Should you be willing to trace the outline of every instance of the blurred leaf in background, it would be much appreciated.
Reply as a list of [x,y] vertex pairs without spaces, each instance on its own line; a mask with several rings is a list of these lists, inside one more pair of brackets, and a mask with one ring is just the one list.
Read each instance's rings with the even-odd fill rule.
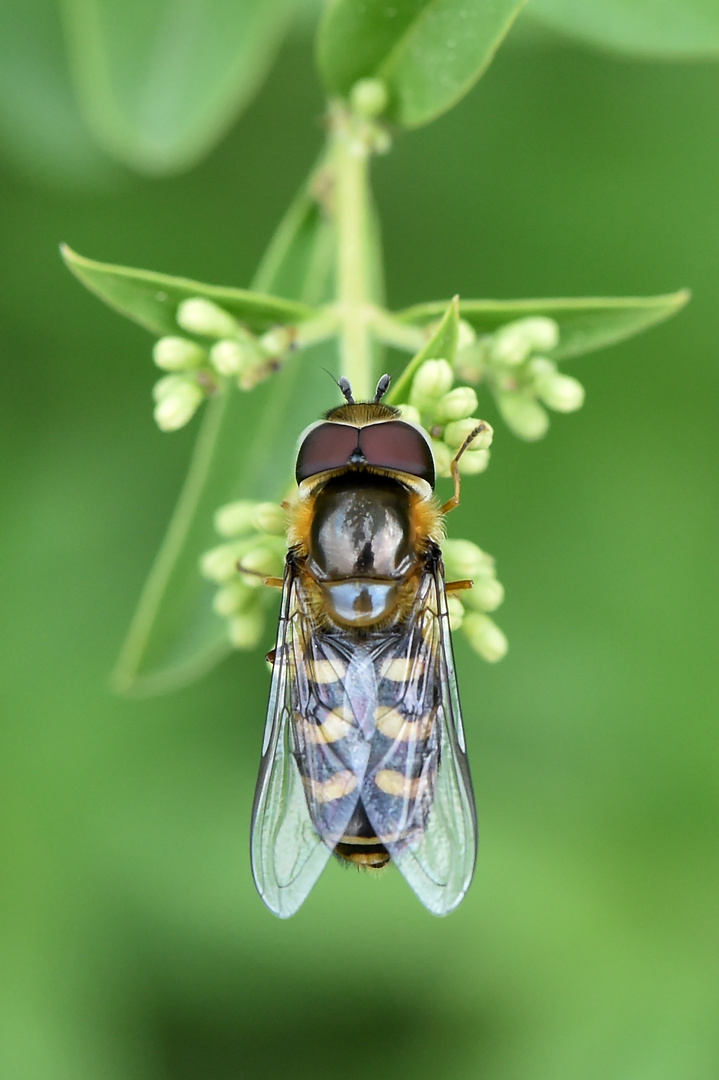
[[[30,19],[15,43],[15,85],[35,87],[14,100],[13,138],[2,137],[0,311],[4,381],[0,410],[3,462],[0,602],[3,624],[0,1022],[4,1073],[13,1080],[229,1080],[239,1075],[306,1078],[392,1076],[543,1080],[620,1077],[714,1080],[717,1072],[717,713],[716,435],[719,70],[709,63],[653,65],[598,55],[540,36],[531,47],[510,37],[479,87],[439,122],[404,137],[377,169],[377,200],[385,226],[389,303],[399,309],[436,296],[637,295],[691,285],[695,298],[678,319],[577,365],[588,392],[583,414],[555,425],[540,446],[497,439],[492,465],[451,526],[495,553],[508,593],[504,617],[513,652],[491,671],[460,644],[457,659],[483,832],[477,881],[461,909],[445,922],[431,919],[394,874],[379,882],[331,867],[298,918],[281,925],[264,911],[251,883],[245,844],[269,679],[258,657],[236,656],[184,693],[141,703],[112,697],[106,677],[184,475],[195,432],[161,436],[150,422],[151,360],[146,332],[110,314],[70,278],[57,256],[57,242],[121,265],[150,265],[199,280],[248,284],[277,221],[317,157],[322,106],[307,35],[290,37],[266,86],[210,157],[186,175],[130,179],[95,150],[66,154],[61,125],[42,135],[45,84],[68,79],[57,59],[39,60]],[[328,376],[313,369],[302,384],[304,408],[318,413],[335,400]]]

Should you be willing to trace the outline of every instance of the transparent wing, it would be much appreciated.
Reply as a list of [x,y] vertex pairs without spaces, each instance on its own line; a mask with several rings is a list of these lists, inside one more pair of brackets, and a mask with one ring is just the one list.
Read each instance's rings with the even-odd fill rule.
[[345,830],[357,804],[370,746],[356,723],[346,688],[348,661],[347,648],[339,638],[314,630],[311,603],[290,560],[285,575],[263,750],[253,809],[251,850],[253,875],[261,897],[271,911],[284,918],[291,916],[304,902]]
[[444,915],[458,905],[470,885],[476,860],[477,840],[476,812],[466,753],[453,658],[442,564],[437,557],[425,575],[405,625],[404,635],[394,643],[392,656],[380,668],[377,728],[362,795],[369,819],[399,869],[421,901],[433,914]]

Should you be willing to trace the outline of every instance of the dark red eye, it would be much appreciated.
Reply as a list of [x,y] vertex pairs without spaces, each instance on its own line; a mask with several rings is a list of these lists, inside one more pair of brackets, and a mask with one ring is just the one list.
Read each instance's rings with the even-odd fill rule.
[[298,483],[323,471],[341,468],[350,464],[375,466],[409,474],[424,479],[434,488],[435,478],[434,462],[428,442],[417,429],[400,420],[392,420],[359,428],[328,422],[317,426],[308,433],[299,450],[296,467],[296,478]]

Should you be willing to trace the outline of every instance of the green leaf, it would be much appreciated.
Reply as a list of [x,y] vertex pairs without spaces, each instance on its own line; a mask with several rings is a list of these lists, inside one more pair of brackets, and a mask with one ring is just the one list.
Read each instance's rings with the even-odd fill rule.
[[409,391],[415,372],[424,361],[430,359],[446,359],[451,365],[457,348],[460,310],[458,297],[454,297],[449,303],[437,328],[426,343],[412,359],[392,388],[386,399],[387,403],[396,405],[407,401]]
[[[114,674],[116,689],[135,694],[162,693],[194,680],[231,651],[225,621],[213,613],[211,606],[214,587],[199,575],[199,556],[219,541],[211,523],[216,508],[239,497],[265,499],[283,496],[290,478],[297,435],[320,410],[331,385],[321,365],[333,360],[317,357],[321,347],[293,357],[279,374],[249,394],[232,391],[208,403],[188,474],[164,541],[147,581]],[[304,187],[283,220],[254,280],[259,289],[279,289],[315,305],[329,296],[334,245],[333,226]]]
[[715,57],[719,52],[719,5],[716,0],[580,0],[533,0],[528,12],[532,17],[558,31],[586,42],[614,50],[637,55],[684,58]]
[[68,267],[83,284],[113,308],[158,336],[178,333],[176,318],[177,308],[183,300],[193,297],[204,297],[212,300],[242,321],[253,332],[261,332],[278,323],[293,324],[303,321],[315,314],[316,309],[306,304],[236,288],[214,286],[149,271],[106,264],[87,259],[74,252],[66,245],[62,245],[61,254]]
[[[528,316],[539,315],[549,317],[558,323],[560,331],[559,344],[547,354],[557,360],[569,358],[614,344],[674,315],[689,301],[689,290],[681,290],[675,293],[650,297],[609,298],[573,298],[501,301],[485,300],[460,300],[460,317],[465,320],[480,334],[490,333],[505,323]],[[415,306],[396,313],[396,320],[415,325],[423,325],[439,317],[445,309],[447,303],[439,301]]]
[[318,39],[318,63],[328,89],[333,93],[347,95],[356,81],[366,77],[380,78],[386,83],[390,96],[387,117],[408,129],[427,123],[453,106],[474,84],[486,68],[525,0],[361,0],[335,0],[330,4],[320,25]]
[[210,150],[249,101],[267,71],[295,0],[205,0],[201,3],[168,0],[61,0],[74,78],[84,113],[99,143],[113,157],[144,174],[163,174],[189,168]]

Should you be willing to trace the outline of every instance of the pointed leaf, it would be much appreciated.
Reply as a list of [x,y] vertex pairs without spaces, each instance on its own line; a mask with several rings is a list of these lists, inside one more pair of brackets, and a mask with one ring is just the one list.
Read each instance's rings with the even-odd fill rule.
[[296,0],[210,0],[182,3],[160,0],[60,0],[67,32],[70,59],[81,105],[100,145],[118,160],[145,174],[160,174],[185,169],[203,157],[221,137],[256,90],[269,65]]
[[396,405],[407,401],[410,387],[415,374],[420,365],[429,359],[446,359],[449,363],[453,363],[458,341],[459,315],[459,297],[454,297],[450,302],[437,328],[423,347],[411,360],[387,396],[386,400],[388,404]]
[[[460,316],[480,334],[490,333],[505,323],[529,316],[538,315],[549,317],[558,323],[560,331],[559,344],[547,354],[558,360],[574,357],[613,344],[642,331],[677,313],[687,302],[690,295],[686,289],[675,293],[650,297],[608,298],[575,298],[501,301],[485,300],[460,300]],[[399,321],[422,326],[439,317],[444,310],[446,302],[439,301],[415,306],[395,314]]]
[[[237,498],[282,498],[291,474],[297,435],[319,412],[331,385],[322,367],[333,360],[318,357],[316,348],[291,359],[280,373],[248,395],[233,390],[207,404],[190,469],[164,541],[148,579],[114,674],[116,688],[136,694],[162,693],[189,682],[205,672],[231,651],[225,621],[211,610],[214,586],[201,577],[197,566],[201,554],[219,542],[211,521],[216,508]],[[333,227],[304,188],[281,224],[254,281],[259,288],[279,289],[317,304],[328,296],[334,250]]]
[[328,90],[346,96],[357,79],[368,77],[381,78],[391,93],[387,116],[395,122],[410,128],[422,125],[449,109],[471,88],[486,68],[525,0],[391,0],[335,0],[329,4],[318,31],[318,62]]
[[157,335],[175,334],[179,331],[176,319],[177,308],[183,300],[193,297],[204,297],[212,300],[239,319],[254,332],[261,332],[278,323],[292,324],[306,320],[315,313],[315,309],[305,304],[240,289],[208,285],[190,280],[139,269],[135,269],[97,262],[78,255],[66,245],[62,245],[61,253],[68,267],[82,283],[112,307]]
[[685,58],[716,57],[719,53],[719,4],[714,0],[590,0],[533,0],[529,12],[531,16],[558,31],[594,45],[640,56]]

